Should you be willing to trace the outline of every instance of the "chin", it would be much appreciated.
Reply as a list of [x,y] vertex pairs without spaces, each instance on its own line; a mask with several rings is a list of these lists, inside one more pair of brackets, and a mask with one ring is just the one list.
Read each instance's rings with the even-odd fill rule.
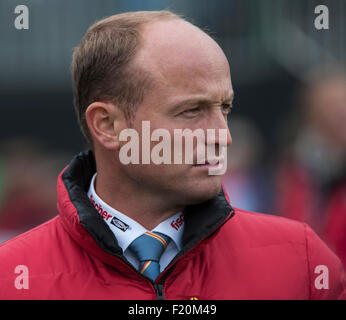
[[189,205],[204,202],[213,198],[214,198],[220,193],[222,185],[221,183],[221,179],[217,179],[217,177],[211,177],[208,181],[198,182],[198,183],[193,185],[193,186],[188,187],[188,183],[182,189],[184,192],[184,196],[183,196],[186,200],[186,204]]

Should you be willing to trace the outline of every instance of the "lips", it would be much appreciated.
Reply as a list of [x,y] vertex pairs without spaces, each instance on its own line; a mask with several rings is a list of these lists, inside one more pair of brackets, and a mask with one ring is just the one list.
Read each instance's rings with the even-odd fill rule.
[[216,167],[220,164],[219,160],[215,161],[206,161],[206,163],[202,164],[196,164],[192,166],[196,167]]

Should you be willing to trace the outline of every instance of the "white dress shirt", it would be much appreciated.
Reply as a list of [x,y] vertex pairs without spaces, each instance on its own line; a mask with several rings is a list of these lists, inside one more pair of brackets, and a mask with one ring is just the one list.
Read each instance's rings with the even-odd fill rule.
[[122,248],[125,258],[138,270],[139,266],[139,262],[137,258],[128,248],[132,241],[143,234],[148,231],[155,231],[160,232],[172,238],[159,260],[161,273],[180,250],[182,246],[182,237],[184,229],[184,218],[183,213],[179,212],[162,222],[153,229],[152,230],[148,230],[140,224],[126,215],[113,208],[103,201],[95,192],[94,183],[97,173],[95,173],[91,181],[88,193],[88,196],[95,208],[105,221],[114,234],[120,247]]

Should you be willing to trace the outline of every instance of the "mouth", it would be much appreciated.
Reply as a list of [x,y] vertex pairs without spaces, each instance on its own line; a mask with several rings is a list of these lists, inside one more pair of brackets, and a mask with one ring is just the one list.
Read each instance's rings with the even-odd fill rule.
[[211,163],[207,161],[206,163],[202,164],[196,164],[192,166],[195,168],[213,168],[218,167],[220,163],[219,161]]

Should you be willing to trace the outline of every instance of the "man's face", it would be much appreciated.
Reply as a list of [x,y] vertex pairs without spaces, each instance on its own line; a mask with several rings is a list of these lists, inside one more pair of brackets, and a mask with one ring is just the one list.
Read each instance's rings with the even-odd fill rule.
[[[156,22],[146,26],[142,32],[144,43],[133,63],[150,72],[154,79],[154,86],[146,95],[143,102],[138,109],[132,126],[139,134],[139,141],[141,142],[142,121],[150,121],[150,131],[161,128],[168,130],[173,140],[174,134],[174,129],[202,129],[207,137],[207,129],[216,129],[216,139],[215,144],[216,154],[220,151],[218,130],[222,129],[227,132],[227,145],[231,145],[231,138],[227,124],[227,115],[232,103],[233,93],[228,62],[220,47],[212,39],[197,28],[186,22],[178,20]],[[201,202],[216,196],[219,192],[221,187],[221,175],[208,175],[208,167],[184,163],[185,152],[183,143],[183,164],[156,164],[123,165],[127,176],[148,191],[164,195],[167,200],[180,205],[186,205]],[[193,153],[194,163],[196,163],[198,145],[195,140],[193,148],[189,152]],[[174,143],[172,139],[172,160],[174,157]],[[159,142],[151,142],[152,149]]]

